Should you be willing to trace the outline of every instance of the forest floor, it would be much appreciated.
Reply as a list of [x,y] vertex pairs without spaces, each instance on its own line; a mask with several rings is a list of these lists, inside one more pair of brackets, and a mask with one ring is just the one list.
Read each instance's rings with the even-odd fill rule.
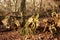
[[47,31],[43,33],[44,32],[42,32],[38,34],[33,35],[35,34],[33,34],[21,36],[23,35],[19,35],[21,34],[17,31],[8,31],[6,32],[0,32],[0,40],[60,40],[60,33],[58,31],[58,33],[53,35],[49,32],[47,32]]
[[23,35],[25,36],[21,35],[20,35],[19,31],[14,31],[16,30],[12,31],[0,32],[0,40],[60,40],[60,30],[59,32],[60,28],[57,28],[57,33],[55,34],[54,35],[47,31],[38,33],[39,34],[35,34]]

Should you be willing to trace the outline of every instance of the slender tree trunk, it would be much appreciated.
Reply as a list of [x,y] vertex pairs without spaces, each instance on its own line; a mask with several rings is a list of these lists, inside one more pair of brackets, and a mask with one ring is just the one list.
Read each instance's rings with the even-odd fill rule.
[[33,0],[33,14],[34,16],[36,12],[35,11],[35,0]]
[[25,24],[25,17],[24,13],[25,15],[26,4],[25,5],[26,0],[21,0],[21,9],[22,15],[21,16],[23,23],[22,21],[22,26],[26,25]]
[[42,0],[40,2],[40,14],[42,10]]
[[18,16],[17,8],[17,4],[18,0],[15,0],[15,10],[16,14],[15,12],[16,16]]

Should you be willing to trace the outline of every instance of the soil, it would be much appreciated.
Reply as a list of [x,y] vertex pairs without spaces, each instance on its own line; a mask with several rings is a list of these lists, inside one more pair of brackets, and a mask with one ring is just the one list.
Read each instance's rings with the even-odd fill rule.
[[43,32],[38,34],[32,35],[34,34],[27,35],[23,35],[25,36],[19,35],[21,34],[17,31],[8,31],[10,32],[6,31],[8,32],[0,32],[0,40],[60,40],[60,34],[56,34],[52,35],[49,31],[48,33],[47,31],[43,33]]

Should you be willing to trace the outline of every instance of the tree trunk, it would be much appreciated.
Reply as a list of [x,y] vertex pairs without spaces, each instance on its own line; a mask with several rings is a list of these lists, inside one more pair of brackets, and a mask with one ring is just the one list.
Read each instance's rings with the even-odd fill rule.
[[25,17],[24,13],[25,15],[26,4],[25,5],[26,0],[21,0],[21,9],[22,15],[21,16],[23,23],[22,21],[22,26],[26,25],[25,24]]

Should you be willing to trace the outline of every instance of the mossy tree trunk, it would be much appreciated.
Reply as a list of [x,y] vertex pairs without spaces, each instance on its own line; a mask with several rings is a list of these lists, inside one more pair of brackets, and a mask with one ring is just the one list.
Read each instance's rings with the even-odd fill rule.
[[24,16],[26,8],[26,2],[25,4],[26,0],[21,0],[21,13],[22,11],[21,15],[22,13],[21,17],[23,22],[22,21],[22,26],[26,25],[25,24],[25,14]]

